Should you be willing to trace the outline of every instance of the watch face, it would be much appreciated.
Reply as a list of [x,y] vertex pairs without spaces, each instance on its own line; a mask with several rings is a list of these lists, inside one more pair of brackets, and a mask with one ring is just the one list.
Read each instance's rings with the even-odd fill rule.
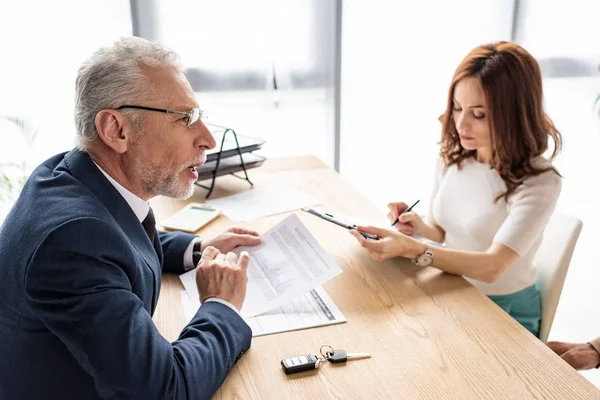
[[419,259],[419,265],[424,266],[429,266],[432,262],[432,257],[426,254]]

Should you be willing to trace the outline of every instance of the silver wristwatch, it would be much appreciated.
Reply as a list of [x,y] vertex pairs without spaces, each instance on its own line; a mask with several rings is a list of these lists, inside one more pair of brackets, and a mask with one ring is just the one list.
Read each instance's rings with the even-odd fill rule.
[[434,255],[434,252],[432,248],[433,247],[427,246],[424,252],[416,256],[412,261],[412,262],[421,267],[426,267],[432,264]]

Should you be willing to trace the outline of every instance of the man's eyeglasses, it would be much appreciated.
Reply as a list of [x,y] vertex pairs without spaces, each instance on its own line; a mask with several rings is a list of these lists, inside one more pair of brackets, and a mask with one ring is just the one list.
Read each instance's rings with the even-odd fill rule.
[[188,128],[191,128],[195,122],[196,122],[201,118],[206,118],[206,112],[198,108],[194,108],[189,112],[174,111],[165,109],[161,109],[150,107],[141,106],[133,105],[124,105],[114,109],[119,110],[126,108],[128,108],[144,110],[160,112],[171,114],[175,114],[187,116],[187,120]]

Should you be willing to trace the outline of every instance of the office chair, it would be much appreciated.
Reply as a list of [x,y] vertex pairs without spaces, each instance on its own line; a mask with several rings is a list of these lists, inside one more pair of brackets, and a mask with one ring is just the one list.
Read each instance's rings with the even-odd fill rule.
[[542,314],[539,340],[546,342],[551,328],[572,256],[583,225],[579,218],[555,212],[552,216],[545,230],[542,242],[536,254],[535,263],[537,270],[537,285],[540,291],[542,307]]

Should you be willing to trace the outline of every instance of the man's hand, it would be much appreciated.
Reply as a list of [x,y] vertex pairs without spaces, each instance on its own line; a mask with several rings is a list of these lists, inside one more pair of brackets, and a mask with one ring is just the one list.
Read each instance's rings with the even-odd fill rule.
[[231,227],[212,239],[204,239],[201,243],[201,252],[204,253],[205,249],[210,246],[214,247],[222,253],[226,254],[234,250],[238,246],[255,246],[261,243],[260,234],[255,231],[239,227]]
[[249,256],[247,252],[242,252],[239,259],[236,254],[231,252],[223,254],[213,247],[207,247],[202,253],[202,257],[196,270],[196,282],[198,290],[200,294],[200,302],[203,302],[210,298],[216,298],[224,300],[230,303],[239,310],[241,310],[246,294],[247,284],[247,269],[249,261]]
[[592,345],[588,343],[577,343],[553,342],[548,342],[546,345],[570,365],[577,370],[582,370],[596,368],[600,363],[600,355]]

